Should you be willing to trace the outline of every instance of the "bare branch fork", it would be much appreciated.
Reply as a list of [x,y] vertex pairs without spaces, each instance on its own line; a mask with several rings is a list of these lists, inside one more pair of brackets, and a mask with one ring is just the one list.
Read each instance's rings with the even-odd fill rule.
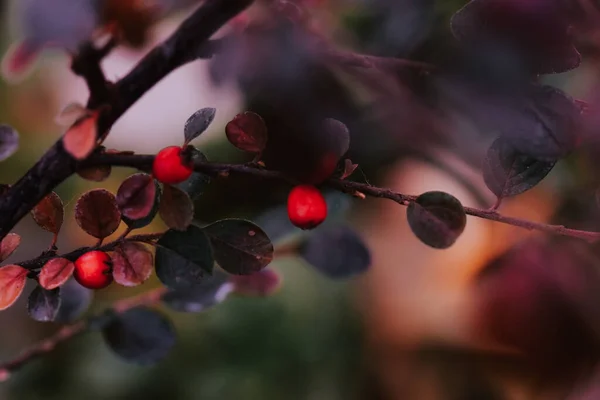
[[[254,0],[211,0],[203,3],[169,38],[146,55],[130,73],[114,84],[108,84],[99,66],[102,52],[95,53],[85,46],[73,62],[74,71],[84,76],[90,90],[88,108],[97,109],[104,105],[110,105],[100,116],[98,130],[101,135],[105,134],[126,111],[151,88],[174,70],[183,65],[198,58],[203,51],[203,46],[220,27],[251,4]],[[63,148],[60,138],[23,177],[13,185],[7,193],[0,198],[0,239],[6,236],[21,219],[45,196],[76,171],[78,163]]]

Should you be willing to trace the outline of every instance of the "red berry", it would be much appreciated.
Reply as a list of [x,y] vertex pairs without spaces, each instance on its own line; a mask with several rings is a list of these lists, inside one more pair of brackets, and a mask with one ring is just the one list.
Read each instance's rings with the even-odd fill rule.
[[79,257],[75,262],[74,276],[78,283],[87,288],[92,289],[101,289],[106,287],[113,281],[112,272],[112,264],[111,259],[108,254],[102,251],[95,250],[86,253]]
[[181,155],[182,149],[181,147],[173,146],[162,149],[156,156],[153,165],[153,174],[155,178],[161,182],[168,184],[174,184],[182,182],[186,180],[191,176],[193,169],[191,165],[185,165]]
[[311,185],[299,185],[292,189],[288,198],[288,215],[291,222],[296,226],[302,229],[312,229],[318,226],[326,219],[327,213],[327,204],[321,192],[315,187]]

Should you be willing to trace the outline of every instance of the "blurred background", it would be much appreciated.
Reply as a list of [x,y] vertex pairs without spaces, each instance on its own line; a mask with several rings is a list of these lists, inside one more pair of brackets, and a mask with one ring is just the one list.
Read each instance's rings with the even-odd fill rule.
[[[539,251],[543,256],[499,263],[496,258],[516,246],[547,242],[547,235],[470,217],[465,232],[451,249],[441,251],[425,246],[409,231],[405,208],[387,200],[346,198],[349,208],[344,215],[370,246],[374,262],[367,274],[345,281],[332,281],[294,257],[274,261],[273,267],[283,275],[283,287],[270,298],[233,298],[199,315],[168,312],[176,325],[179,339],[174,351],[160,364],[150,367],[129,366],[111,353],[95,333],[71,341],[44,358],[31,363],[0,387],[0,399],[326,399],[479,400],[512,399],[600,399],[594,379],[595,362],[598,349],[596,292],[600,293],[595,247],[566,240],[551,242],[551,248],[574,252],[549,266],[547,246]],[[461,73],[473,67],[458,49],[449,27],[451,16],[467,2],[458,0],[324,0],[303,2],[313,28],[339,48],[362,53],[424,61],[454,69],[455,74],[428,74],[409,68],[391,76],[362,71],[360,75],[334,66],[316,76],[315,92],[281,104],[291,107],[331,107],[352,130],[350,158],[361,167],[355,178],[412,195],[438,189],[454,195],[465,205],[488,209],[496,199],[485,186],[480,169],[485,153],[498,133],[485,124],[494,111],[481,93],[474,95]],[[193,63],[175,71],[148,93],[117,122],[105,146],[151,154],[166,146],[180,143],[184,121],[200,107],[217,107],[216,119],[209,131],[193,143],[213,161],[244,161],[248,158],[227,142],[223,126],[238,113],[266,100],[255,94],[281,76],[237,79],[244,61],[235,64],[226,56]],[[0,166],[0,182],[12,183],[22,175],[65,130],[54,119],[71,102],[86,103],[86,84],[70,72],[69,59],[63,52],[45,52],[28,78],[12,85],[0,83],[0,121],[13,126],[22,134],[19,152]],[[544,181],[534,189],[504,202],[500,212],[511,216],[593,230],[600,229],[595,193],[599,182],[593,117],[587,129],[587,146],[561,161]],[[289,188],[244,177],[214,182],[196,204],[196,219],[206,223],[228,215],[253,219],[285,202]],[[598,99],[598,31],[585,17],[575,41],[584,58],[581,66],[571,71],[542,77],[542,81],[594,106]],[[37,323],[28,318],[23,295],[16,306],[0,313],[0,359],[11,359],[23,348],[55,332],[61,325]],[[194,7],[193,0],[153,24],[147,42],[138,48],[119,47],[103,63],[106,76],[113,81],[125,75],[152,46],[166,38]],[[67,217],[58,244],[61,252],[95,242],[85,237],[71,216],[77,195],[96,186],[115,191],[130,171],[116,168],[108,181],[97,184],[73,176],[56,190],[66,204]],[[26,218],[15,229],[25,240],[8,262],[35,257],[49,245],[52,237]],[[3,0],[1,4],[3,50],[20,39],[17,1]],[[131,290],[114,285],[96,293],[90,313],[104,309],[115,300],[159,285],[155,278]],[[245,15],[249,20],[266,16],[267,0]],[[568,274],[559,281],[546,278],[544,267]],[[496,72],[509,75],[510,64],[492,61]],[[143,231],[152,232],[165,229],[159,218]],[[506,341],[484,334],[491,331],[510,332]],[[581,0],[585,11],[597,10],[594,1]],[[286,55],[279,52],[272,71],[277,71]],[[482,282],[482,275],[491,264],[498,267]],[[503,60],[499,49],[490,48],[489,55]],[[524,362],[521,355],[530,349],[533,362]],[[289,90],[282,95],[287,99],[299,94]],[[494,293],[494,308],[485,308]]]

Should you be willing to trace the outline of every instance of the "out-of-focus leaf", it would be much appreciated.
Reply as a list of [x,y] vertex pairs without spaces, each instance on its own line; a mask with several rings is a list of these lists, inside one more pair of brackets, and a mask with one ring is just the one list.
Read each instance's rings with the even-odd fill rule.
[[8,233],[0,243],[0,262],[6,260],[16,249],[20,245],[21,241],[20,235],[13,233]]
[[434,248],[443,249],[450,247],[462,233],[466,225],[466,214],[462,205],[458,199],[448,193],[435,191],[422,194],[413,202],[407,207],[407,215],[409,224],[414,234],[424,243]]
[[100,166],[83,169],[77,171],[77,174],[84,179],[94,182],[101,182],[107,179],[110,175],[112,171],[111,166],[108,165],[104,166]]
[[121,215],[114,195],[108,191],[103,189],[94,189],[83,194],[78,200],[75,207],[75,217],[78,224],[82,229],[92,236],[101,239],[107,237],[116,231],[121,221]]
[[19,144],[19,135],[17,131],[13,128],[7,125],[0,124],[0,161],[5,160],[14,154],[18,150]]
[[72,278],[67,281],[60,289],[60,295],[61,299],[59,308],[55,318],[55,322],[66,323],[70,323],[78,319],[90,306],[93,296],[93,291],[82,286]]
[[111,256],[113,263],[113,276],[116,283],[125,286],[136,286],[144,282],[150,277],[153,267],[153,258],[152,254],[143,244],[135,242],[125,242],[116,247]]
[[66,151],[76,159],[81,160],[90,155],[95,148],[97,143],[97,124],[100,113],[90,113],[77,120],[66,132],[63,137],[63,144]]
[[160,203],[159,212],[160,216],[168,227],[176,230],[185,231],[192,222],[194,214],[194,206],[190,197],[187,193],[175,187],[169,185],[165,185]]
[[185,144],[189,144],[193,140],[202,134],[210,125],[215,118],[216,110],[215,108],[204,108],[197,111],[189,117],[185,124],[184,128],[184,132]]
[[47,290],[52,290],[61,286],[73,275],[74,269],[74,264],[68,259],[60,257],[56,257],[48,261],[42,268],[39,275],[38,280],[41,287]]
[[214,262],[210,241],[206,234],[199,228],[191,224],[186,231],[169,230],[161,237],[157,243],[155,258],[155,267],[157,276],[164,285],[172,289],[186,289],[202,283],[203,277],[208,273],[212,273]]
[[306,241],[300,248],[300,255],[310,264],[323,274],[333,279],[345,279],[365,272],[371,266],[371,253],[359,235],[347,226],[328,226],[317,230],[308,237]]
[[25,286],[28,271],[20,266],[16,265],[9,265],[0,268],[0,310],[8,309],[18,298],[22,292]]
[[155,363],[166,357],[174,345],[176,340],[175,330],[170,321],[160,314],[149,309],[139,307],[127,311],[117,316],[103,329],[102,334],[105,341],[109,348],[125,361],[145,365]]
[[34,220],[41,228],[54,234],[58,234],[62,225],[64,217],[64,210],[62,201],[58,195],[54,192],[52,192],[45,197],[32,209],[31,213]]
[[256,297],[263,297],[271,295],[277,291],[280,288],[282,280],[281,276],[275,270],[268,268],[262,270],[249,275],[235,275],[230,278],[231,283],[233,286],[233,291],[237,294]]
[[491,191],[499,198],[514,196],[522,193],[532,188],[545,178],[555,165],[555,161],[541,161],[520,153],[516,150],[502,138],[497,138],[488,151],[483,167],[483,176],[486,184]]
[[267,128],[265,122],[258,114],[248,111],[238,115],[226,125],[226,135],[231,144],[241,150],[253,153],[260,153],[265,147],[268,139]]
[[274,249],[270,239],[262,229],[255,224],[249,221],[238,219],[225,219],[216,222],[203,228],[204,233],[209,237],[212,246],[215,259],[220,266],[226,271],[232,274],[241,275],[247,275],[259,271],[266,266],[272,261]]
[[35,320],[41,322],[49,322],[54,321],[59,309],[61,300],[60,293],[60,288],[52,290],[47,290],[38,285],[31,293],[28,299],[28,314]]
[[176,290],[170,289],[162,298],[163,302],[173,310],[181,312],[201,312],[225,300],[232,290],[233,286],[229,281],[229,276],[221,271],[215,270],[212,275],[206,276],[196,285],[186,289]]

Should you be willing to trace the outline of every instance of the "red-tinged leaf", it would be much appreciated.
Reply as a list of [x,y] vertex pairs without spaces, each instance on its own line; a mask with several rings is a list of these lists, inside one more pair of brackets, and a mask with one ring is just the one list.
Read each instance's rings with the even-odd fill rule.
[[151,212],[154,206],[157,189],[154,179],[150,174],[139,173],[131,176],[124,181],[119,188],[117,194],[117,203],[120,210],[124,217],[131,220],[138,220],[147,217]]
[[281,285],[281,276],[272,269],[266,268],[250,275],[234,275],[230,277],[230,280],[234,286],[233,291],[238,294],[248,296],[254,296],[263,297],[271,295],[279,289]]
[[13,44],[3,58],[1,67],[3,78],[10,83],[17,83],[21,81],[30,74],[39,55],[39,48],[31,45],[25,42]]
[[22,292],[25,286],[28,271],[22,267],[17,265],[10,265],[0,268],[0,310],[8,309],[18,298]]
[[71,126],[76,122],[90,113],[89,109],[86,109],[84,105],[75,102],[68,105],[56,116],[55,121],[58,125],[63,126]]
[[107,165],[105,166],[101,166],[84,169],[77,171],[77,174],[84,179],[95,182],[101,182],[107,179],[110,175],[112,171],[111,166]]
[[140,243],[132,242],[125,242],[118,247],[111,256],[113,263],[113,275],[115,282],[123,286],[129,287],[138,285],[144,282],[150,277],[153,267],[153,258],[152,254],[145,246]]
[[62,201],[58,195],[54,192],[52,192],[48,195],[33,208],[31,212],[34,220],[41,228],[52,233],[56,234],[60,231],[64,217],[64,210]]
[[342,175],[340,179],[345,179],[351,176],[355,171],[358,167],[358,164],[354,164],[350,159],[345,159],[344,164],[344,169]]
[[238,115],[226,125],[226,135],[229,141],[237,148],[248,152],[257,153],[262,152],[266,145],[268,137],[266,124],[262,118],[258,114],[251,112],[245,112]]
[[0,262],[6,260],[16,249],[20,245],[21,241],[20,235],[13,233],[9,233],[0,243]]
[[68,129],[63,138],[63,144],[65,149],[70,155],[79,160],[83,159],[90,155],[96,146],[97,142],[97,122],[99,114],[97,112],[92,114],[86,115],[78,120]]
[[106,190],[102,189],[94,189],[83,194],[78,200],[75,207],[75,217],[78,224],[82,229],[92,236],[102,239],[110,235],[115,232],[119,225],[121,220],[121,215],[114,195]]
[[176,230],[185,231],[192,222],[194,214],[194,205],[188,194],[177,188],[169,185],[165,185],[162,198],[160,203],[159,212],[160,216],[168,227]]
[[70,260],[60,257],[49,260],[42,268],[38,278],[40,286],[47,290],[53,290],[63,285],[72,275],[74,271],[74,265]]

